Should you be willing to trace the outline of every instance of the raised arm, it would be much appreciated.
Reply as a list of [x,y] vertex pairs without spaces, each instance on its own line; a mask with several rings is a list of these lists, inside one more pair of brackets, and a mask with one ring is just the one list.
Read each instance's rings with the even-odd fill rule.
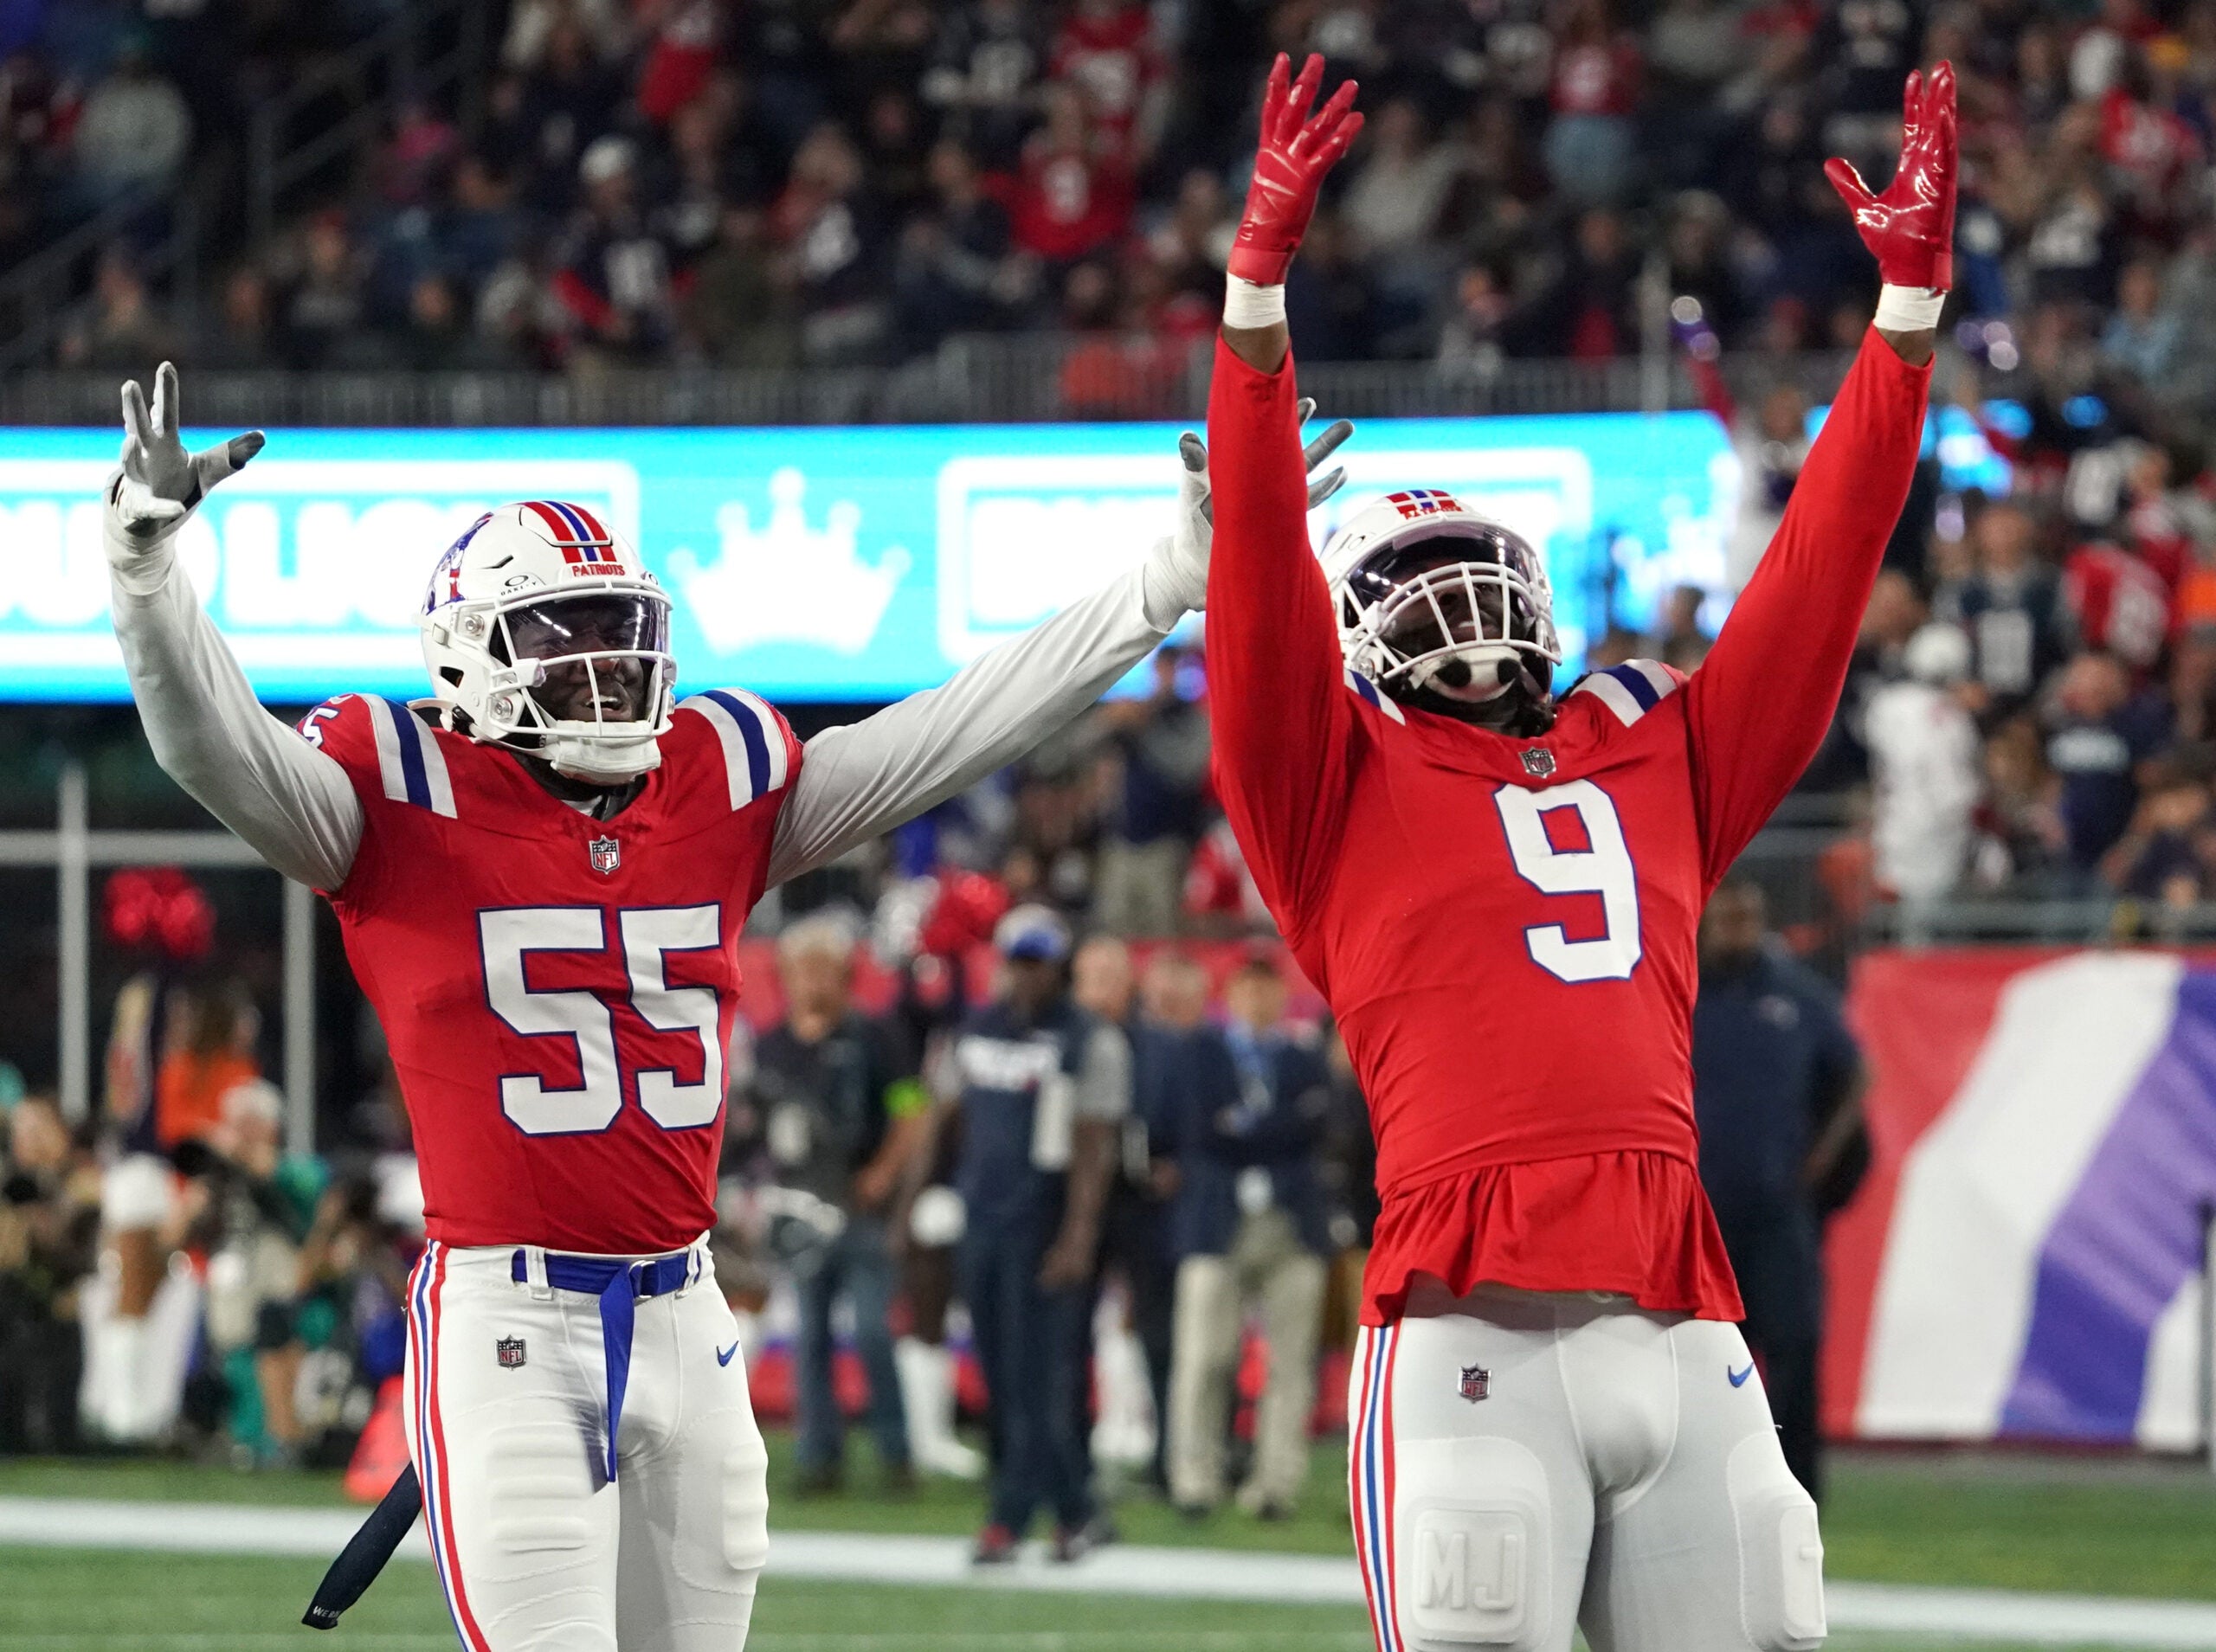
[[1308,115],[1323,67],[1314,56],[1289,84],[1287,59],[1279,56],[1266,92],[1256,169],[1232,256],[1224,325],[1211,388],[1208,430],[1214,454],[1216,538],[1210,574],[1207,661],[1218,792],[1264,897],[1288,935],[1297,930],[1308,897],[1328,866],[1343,816],[1353,711],[1324,576],[1308,540],[1295,386],[1282,285],[1325,175],[1361,127],[1350,81],[1311,119]]
[[[797,780],[780,816],[769,876],[772,886],[839,856],[967,788],[1065,727],[1166,637],[1189,610],[1198,610],[1206,600],[1212,537],[1208,458],[1206,448],[1189,433],[1182,440],[1177,528],[1153,547],[1141,567],[974,661],[942,686],[912,696],[860,722],[826,730],[807,742]],[[1317,466],[1351,434],[1352,425],[1340,421],[1310,446],[1306,463]],[[1343,484],[1343,472],[1333,470],[1310,485],[1318,501]]]
[[264,440],[255,432],[191,455],[178,439],[177,374],[167,363],[158,370],[151,412],[135,381],[122,387],[126,433],[121,468],[108,485],[103,536],[111,572],[113,619],[143,725],[158,762],[181,787],[284,875],[322,890],[338,890],[351,866],[364,823],[360,806],[342,767],[262,709],[175,558],[174,536],[206,492],[254,457]]
[[1954,71],[1942,61],[1929,78],[1908,77],[1902,163],[1888,190],[1874,196],[1844,161],[1832,161],[1826,170],[1852,210],[1865,241],[1877,255],[1884,284],[1876,321],[1803,466],[1777,533],[1686,692],[1695,790],[1708,882],[1718,881],[1808,764],[1829,727],[1883,552],[1906,498],[1921,443],[1937,318],[1950,279],[1955,176]]

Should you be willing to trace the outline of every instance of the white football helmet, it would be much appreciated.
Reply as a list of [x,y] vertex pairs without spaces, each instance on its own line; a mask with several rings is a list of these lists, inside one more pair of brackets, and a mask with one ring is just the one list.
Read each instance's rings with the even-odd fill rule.
[[1430,692],[1465,705],[1496,698],[1525,674],[1543,699],[1562,653],[1551,618],[1551,591],[1543,559],[1522,537],[1436,490],[1414,489],[1385,496],[1356,512],[1341,525],[1321,553],[1347,664],[1385,691]]
[[670,600],[630,547],[586,507],[560,501],[536,500],[503,505],[480,518],[445,551],[433,572],[420,623],[424,654],[447,727],[476,740],[538,755],[564,775],[599,785],[620,784],[652,770],[661,761],[658,739],[670,726],[676,664],[668,651]]

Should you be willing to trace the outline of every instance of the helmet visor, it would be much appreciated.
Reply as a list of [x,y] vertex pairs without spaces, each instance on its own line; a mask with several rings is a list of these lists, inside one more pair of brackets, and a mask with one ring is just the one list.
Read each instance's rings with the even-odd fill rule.
[[667,653],[668,650],[668,603],[636,594],[582,593],[543,600],[504,614],[502,634],[495,642],[496,654],[503,643],[512,652],[509,663],[523,659],[551,659],[589,653]]
[[654,722],[671,675],[668,649],[668,602],[656,594],[593,592],[542,599],[500,614],[492,651],[506,664],[537,665],[526,677],[531,700],[542,717],[553,722],[607,727]]

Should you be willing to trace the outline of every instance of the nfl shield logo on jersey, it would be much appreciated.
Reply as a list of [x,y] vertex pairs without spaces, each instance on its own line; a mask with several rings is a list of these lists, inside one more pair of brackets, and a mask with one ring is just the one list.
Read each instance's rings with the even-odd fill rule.
[[612,836],[590,839],[588,844],[589,864],[594,870],[603,874],[612,874],[620,865],[620,844]]
[[1556,762],[1553,753],[1543,749],[1527,749],[1521,753],[1522,762],[1528,775],[1535,778],[1543,779],[1552,775],[1556,768]]
[[526,1362],[525,1340],[519,1337],[502,1337],[496,1340],[495,1350],[498,1365],[504,1369],[521,1368]]
[[1474,1403],[1489,1398],[1490,1373],[1486,1368],[1476,1364],[1460,1366],[1458,1392],[1464,1400]]

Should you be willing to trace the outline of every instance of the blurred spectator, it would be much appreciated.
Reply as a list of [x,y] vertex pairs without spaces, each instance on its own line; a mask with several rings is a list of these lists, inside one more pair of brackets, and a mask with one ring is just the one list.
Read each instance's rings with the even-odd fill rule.
[[577,168],[585,198],[571,220],[557,254],[553,290],[577,333],[581,360],[610,364],[641,358],[665,344],[673,319],[668,249],[647,222],[638,202],[636,146],[627,138],[611,135],[596,139],[584,152]]
[[854,1343],[868,1379],[870,1426],[887,1482],[905,1488],[913,1475],[889,1318],[894,1269],[885,1217],[922,1128],[926,1100],[920,1082],[898,1062],[888,1031],[855,1012],[851,999],[855,936],[841,918],[824,914],[789,925],[779,939],[779,967],[787,1004],[785,1020],[757,1041],[749,1096],[778,1188],[770,1244],[793,1276],[799,1296],[797,1471],[803,1495],[836,1490],[843,1482],[843,1424],[833,1379],[834,1306],[843,1299],[851,1313]]
[[300,368],[346,365],[366,336],[366,267],[342,214],[333,211],[320,214],[309,224],[301,245],[302,268],[282,301],[282,328],[288,364]]
[[1816,976],[1788,959],[1766,934],[1766,912],[1759,885],[1734,877],[1711,896],[1700,930],[1700,988],[1694,1016],[1692,1059],[1703,1177],[1747,1308],[1743,1328],[1749,1347],[1762,1360],[1763,1382],[1790,1467],[1812,1495],[1820,1497],[1818,1375],[1822,1317],[1821,1218],[1849,1199],[1868,1162],[1859,1102],[1866,1081],[1858,1050],[1841,1019],[1836,997]]
[[211,1360],[203,1424],[224,1429],[241,1452],[280,1462],[296,1462],[305,1431],[298,1405],[303,1350],[294,1340],[291,1311],[301,1282],[300,1247],[312,1227],[324,1182],[324,1167],[312,1159],[288,1159],[280,1152],[281,1097],[273,1086],[256,1078],[226,1090],[218,1123],[176,1159],[184,1181],[180,1212],[185,1248],[208,1259],[203,1330]]
[[145,34],[133,30],[121,40],[111,71],[87,91],[72,132],[71,147],[78,183],[87,206],[95,209],[133,191],[163,190],[175,182],[184,164],[192,136],[192,118],[181,92],[153,68]]
[[158,314],[145,285],[123,247],[113,246],[102,254],[95,276],[93,308],[82,325],[65,334],[61,350],[67,364],[138,374],[148,371],[146,364],[167,359],[176,351],[176,336]]
[[1560,192],[1571,205],[1608,205],[1619,201],[1631,186],[1634,164],[1633,115],[1639,104],[1642,64],[1634,38],[1614,29],[1605,0],[1572,0],[1560,27],[1549,95],[1554,114],[1546,133],[1545,146],[1549,170]]
[[1096,131],[1083,93],[1071,84],[1050,83],[1042,93],[1044,122],[1024,143],[1011,205],[1014,236],[1018,246],[1056,269],[1065,269],[1120,238],[1131,227],[1134,208],[1134,182],[1127,157]]
[[1972,844],[1972,817],[1983,789],[1979,736],[1962,691],[1969,677],[1972,651],[1967,637],[1954,626],[1936,622],[1917,630],[1904,652],[1904,678],[1882,685],[1871,696],[1865,715],[1865,738],[1870,752],[1874,787],[1872,838],[1878,886],[1910,905],[1929,903],[1954,892],[1968,870]]
[[1210,742],[1207,713],[1187,695],[1188,659],[1183,650],[1165,646],[1155,654],[1149,696],[1105,702],[1093,715],[1096,727],[1113,757],[1110,782],[1113,800],[1104,825],[1094,881],[1093,920],[1106,932],[1120,935],[1169,935],[1177,930],[1182,873],[1201,828],[1201,793],[1208,773]]
[[219,979],[202,984],[186,997],[184,1012],[171,1019],[177,1042],[161,1057],[155,1078],[155,1128],[159,1144],[166,1150],[188,1141],[205,1141],[223,1122],[225,1101],[231,1090],[257,1081],[261,1074],[254,1052],[260,1029],[260,1014],[242,982]]
[[2065,642],[2058,588],[2054,572],[2037,557],[2037,525],[2028,510],[2009,500],[1997,500],[1987,505],[1973,523],[1966,548],[1975,558],[1968,569],[1942,579],[1932,601],[1934,617],[1961,626],[1971,638],[1975,657],[1975,677],[1996,705],[2004,708],[2024,703],[2064,656]]
[[962,145],[948,138],[933,146],[927,163],[931,203],[904,231],[895,265],[894,290],[899,332],[914,349],[933,345],[951,333],[987,329],[1008,314],[1027,284],[1026,273],[1009,257],[1013,245],[1005,207],[988,195],[971,155]]
[[721,214],[718,242],[702,256],[681,303],[680,319],[686,332],[709,360],[728,367],[784,368],[798,360],[799,341],[788,290],[780,279],[774,253],[768,244],[762,214],[750,209],[730,207]]
[[1052,79],[1079,87],[1086,97],[1105,145],[1137,168],[1152,155],[1167,117],[1166,67],[1156,41],[1156,13],[1139,0],[1071,0],[1053,42],[1048,67]]
[[1697,667],[1712,645],[1712,640],[1700,621],[1708,595],[1701,587],[1688,584],[1674,587],[1664,601],[1655,632],[1649,642],[1649,656],[1689,673]]
[[921,88],[924,100],[946,112],[948,132],[995,169],[1012,165],[1031,120],[1038,87],[1047,62],[1042,11],[1024,0],[962,0],[947,7]]
[[813,131],[795,157],[789,182],[770,214],[772,236],[781,250],[784,281],[797,298],[802,354],[810,363],[830,363],[866,358],[883,342],[890,315],[878,297],[879,268],[889,254],[884,225],[867,192],[862,157],[842,128],[828,122]]
[[1442,326],[1435,357],[1442,369],[1483,377],[1496,373],[1504,357],[1503,334],[1513,312],[1513,299],[1499,271],[1485,263],[1466,265],[1456,277],[1453,308]]
[[1363,255],[1388,267],[1435,257],[1435,232],[1463,159],[1455,146],[1435,140],[1427,130],[1423,114],[1413,100],[1402,97],[1388,101],[1370,118],[1364,158],[1356,168],[1339,204],[1339,216]]
[[1155,1436],[1148,1476],[1153,1488],[1166,1495],[1176,1267],[1168,1204],[1176,1186],[1176,1111],[1189,1034],[1203,1024],[1208,992],[1205,971],[1174,949],[1157,950],[1146,965],[1143,988],[1135,977],[1130,949],[1120,940],[1103,936],[1086,941],[1073,959],[1073,995],[1079,1006],[1124,1030],[1132,1056],[1132,1108],[1124,1128],[1118,1167],[1104,1222],[1101,1267],[1120,1273],[1128,1292],[1131,1329],[1143,1352],[1152,1403]]
[[1292,1514],[1307,1474],[1307,1424],[1313,1399],[1316,1350],[1331,1238],[1317,1160],[1330,1107],[1331,1086],[1319,1051],[1285,1029],[1286,987],[1275,964],[1259,954],[1243,964],[1227,985],[1225,1027],[1191,1035],[1184,1051],[1174,1221],[1178,1261],[1171,1408],[1170,1495],[1181,1510],[1199,1514],[1224,1497],[1224,1441],[1246,1307],[1258,1307],[1269,1353],[1267,1375],[1256,1413],[1254,1463],[1237,1500],[1246,1511],[1269,1520]]
[[528,72],[540,66],[547,52],[551,37],[557,25],[577,29],[602,60],[614,58],[626,44],[628,33],[624,6],[617,0],[514,0],[499,55],[504,66]]
[[1131,1112],[1131,1051],[1123,1032],[1079,1007],[1068,995],[1069,929],[1058,914],[1040,906],[1011,910],[994,933],[1002,969],[995,1001],[965,1018],[953,1046],[953,1095],[934,1117],[958,1114],[962,1135],[957,1181],[967,1213],[963,1241],[963,1290],[992,1411],[994,1447],[988,1517],[975,1553],[979,1563],[1008,1563],[1037,1511],[1053,1514],[1054,1557],[1066,1561],[1084,1552],[1092,1517],[1089,1443],[1079,1424],[1090,1381],[1090,1318],[1102,1214],[1114,1173],[1122,1122]]
[[1639,333],[1634,311],[1637,260],[1620,217],[1614,211],[1596,207],[1578,215],[1574,242],[1559,273],[1517,318],[1514,331],[1517,343],[1513,353],[1601,359],[1630,353],[1637,347]]
[[99,1180],[97,1170],[76,1147],[52,1096],[22,1096],[6,1114],[5,1152],[0,1154],[0,1456],[68,1453],[79,1449],[78,1394],[84,1365],[79,1288],[98,1261]]
[[214,326],[202,337],[192,353],[195,363],[230,370],[263,370],[277,365],[280,358],[275,337],[268,280],[261,270],[251,265],[236,267],[226,277]]
[[2058,806],[2071,864],[2084,877],[2089,877],[2129,824],[2137,804],[2140,766],[2159,749],[2168,731],[2164,708],[2152,696],[2134,696],[2127,669],[2111,656],[2087,652],[2071,661],[2058,685],[2048,717],[2046,761],[2061,781]]
[[2142,258],[2127,264],[2119,279],[2116,305],[2101,337],[2101,355],[2107,363],[2150,385],[2163,384],[2183,331],[2181,318],[2161,308],[2161,271],[2154,260]]

